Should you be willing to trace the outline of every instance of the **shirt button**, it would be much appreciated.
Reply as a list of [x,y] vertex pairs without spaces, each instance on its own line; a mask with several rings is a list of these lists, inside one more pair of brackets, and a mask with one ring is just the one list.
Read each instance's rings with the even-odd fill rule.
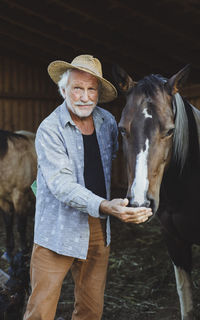
[[78,146],[79,151],[81,148],[81,146]]

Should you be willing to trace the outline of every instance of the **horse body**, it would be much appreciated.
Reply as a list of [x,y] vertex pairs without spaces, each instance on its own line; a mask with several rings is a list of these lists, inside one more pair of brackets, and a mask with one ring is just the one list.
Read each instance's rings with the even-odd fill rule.
[[144,78],[136,84],[119,66],[115,71],[115,79],[121,91],[126,94],[126,105],[123,111],[119,125],[123,138],[123,148],[126,160],[128,177],[128,188],[127,195],[131,206],[150,206],[162,223],[169,253],[174,265],[177,287],[181,308],[182,319],[187,320],[193,319],[193,308],[190,276],[192,265],[192,259],[191,248],[192,244],[200,244],[200,204],[199,200],[200,180],[200,112],[192,106],[179,95],[178,90],[188,71],[187,67],[180,71],[168,80],[158,75],[152,75]]
[[36,176],[36,156],[34,142],[35,135],[25,131],[21,131],[14,133],[2,130],[0,130],[0,211],[2,212],[6,228],[6,247],[8,256],[11,255],[14,248],[13,221],[15,213],[17,215],[18,228],[22,249],[25,249],[26,245],[26,237],[25,232],[26,229],[27,215],[31,208],[33,200],[30,187]]

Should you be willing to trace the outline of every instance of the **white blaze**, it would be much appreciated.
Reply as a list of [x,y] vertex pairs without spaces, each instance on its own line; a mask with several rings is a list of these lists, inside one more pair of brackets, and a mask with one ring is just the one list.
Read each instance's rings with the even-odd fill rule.
[[149,114],[146,108],[141,112],[145,115],[145,118],[152,118],[152,115]]
[[145,203],[146,197],[146,193],[148,189],[149,184],[148,177],[148,170],[147,163],[148,157],[149,143],[149,139],[146,139],[145,146],[145,151],[141,150],[137,156],[136,159],[135,179],[134,180],[131,189],[131,198],[132,198],[134,202],[137,202],[140,206]]

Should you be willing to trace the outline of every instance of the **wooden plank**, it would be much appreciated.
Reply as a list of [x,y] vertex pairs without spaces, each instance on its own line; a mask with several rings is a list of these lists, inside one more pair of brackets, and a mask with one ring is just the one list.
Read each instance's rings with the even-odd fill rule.
[[2,286],[3,288],[4,285],[9,279],[10,278],[8,274],[1,269],[0,270],[0,286]]
[[12,125],[11,120],[12,122],[11,109],[11,105],[10,101],[8,101],[4,99],[0,101],[0,104],[4,110],[4,116],[1,120],[0,118],[1,124],[0,128],[6,130],[13,130],[11,129]]
[[196,85],[191,85],[184,88],[183,91],[184,96],[186,96],[188,98],[200,97],[200,84],[194,84]]

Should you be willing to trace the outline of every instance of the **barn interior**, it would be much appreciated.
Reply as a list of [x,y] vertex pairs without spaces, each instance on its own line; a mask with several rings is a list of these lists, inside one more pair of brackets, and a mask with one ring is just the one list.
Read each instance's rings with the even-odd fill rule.
[[[47,73],[47,65],[54,60],[62,60],[70,62],[77,55],[87,53],[99,58],[102,62],[104,76],[112,82],[112,66],[115,62],[122,67],[137,81],[146,75],[153,73],[169,77],[174,74],[186,65],[191,64],[190,76],[183,91],[185,96],[198,108],[200,107],[200,44],[199,40],[200,30],[200,2],[196,0],[156,0],[152,1],[104,0],[97,2],[75,0],[39,0],[32,1],[20,0],[1,0],[0,5],[0,128],[7,130],[27,130],[35,132],[41,121],[62,101],[54,84]],[[118,122],[124,103],[124,97],[120,96],[111,103],[102,106],[110,110],[115,116]],[[120,187],[123,179],[121,168],[122,160],[120,156],[114,170],[114,187]]]
[[129,71],[132,76],[137,79],[149,73],[158,73],[169,76],[186,64],[191,63],[192,67],[192,74],[190,79],[191,83],[198,83],[200,66],[199,55],[200,46],[199,41],[199,24],[200,4],[198,0],[160,0],[149,1],[143,0],[139,1],[105,0],[93,3],[91,1],[71,0],[47,0],[30,2],[23,0],[2,0],[0,4],[0,40],[1,55],[19,57],[19,60],[40,66],[44,69],[49,62],[56,59],[72,60],[75,55],[87,52],[101,58],[106,72],[109,76],[112,63],[116,62]]
[[[191,64],[191,71],[182,93],[195,107],[200,108],[200,0],[194,0],[103,0],[99,1],[65,0],[0,0],[0,128],[4,130],[25,130],[36,132],[40,122],[62,102],[56,87],[48,75],[47,70],[48,64],[55,60],[63,60],[69,62],[77,55],[87,53],[99,58],[102,63],[104,77],[112,82],[112,65],[116,63],[125,69],[129,74],[136,81],[151,73],[160,74],[168,78],[188,64]],[[111,255],[109,276],[110,281],[106,295],[106,305],[107,319],[158,319],[167,320],[175,319],[179,312],[178,302],[175,295],[174,280],[170,274],[171,266],[165,250],[160,255],[160,261],[156,260],[157,254],[157,249],[161,251],[158,240],[160,234],[157,227],[153,226],[149,234],[144,227],[141,235],[141,230],[128,228],[122,231],[121,226],[117,225],[117,232],[114,236],[114,243],[118,243],[118,233],[122,234],[121,242],[116,255]],[[126,183],[122,149],[120,144],[119,154],[113,165],[113,181],[112,186],[113,194],[119,196],[123,195]],[[114,102],[100,105],[108,110],[119,120],[125,102],[124,97],[120,95]],[[127,269],[130,278],[135,276],[136,289],[130,282],[129,278],[117,278]],[[196,288],[200,288],[197,268],[195,272]],[[140,255],[139,262],[135,262],[130,259],[131,253],[134,257]],[[63,302],[60,306],[60,315],[66,306]],[[171,302],[170,311],[162,305]],[[155,290],[147,298],[145,291]],[[69,300],[67,307],[73,308],[73,302]],[[135,249],[131,248],[133,239],[137,245]],[[143,243],[148,244],[148,249],[144,251]],[[161,265],[161,260],[168,261],[166,265]],[[126,241],[129,236],[126,250],[123,245]],[[73,290],[70,283],[69,293],[71,295]],[[139,263],[143,264],[143,274]],[[157,276],[153,276],[156,268]],[[140,273],[143,278],[140,283]],[[151,261],[151,268],[147,265]],[[146,288],[143,281],[145,277]],[[123,293],[125,285],[127,290]],[[113,291],[113,285],[115,289],[115,295]]]

